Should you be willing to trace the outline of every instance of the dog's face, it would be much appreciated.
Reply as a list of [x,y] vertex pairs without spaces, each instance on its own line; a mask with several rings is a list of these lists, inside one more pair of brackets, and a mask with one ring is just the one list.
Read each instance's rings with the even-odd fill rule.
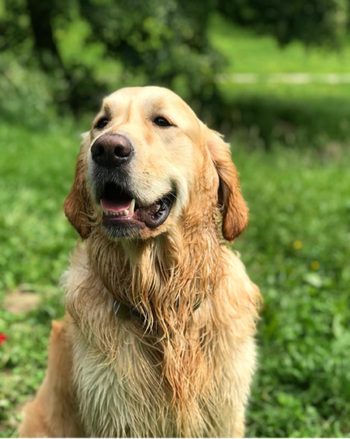
[[88,236],[92,227],[98,227],[110,238],[135,238],[148,239],[177,226],[192,203],[200,210],[202,202],[213,207],[219,202],[223,207],[223,234],[229,240],[233,240],[245,227],[247,220],[247,210],[240,193],[237,173],[231,161],[228,148],[218,135],[204,125],[182,99],[167,89],[156,87],[122,89],[107,97],[93,123],[90,133],[86,135],[79,157],[74,185],[65,203],[65,211],[68,218],[84,239]]

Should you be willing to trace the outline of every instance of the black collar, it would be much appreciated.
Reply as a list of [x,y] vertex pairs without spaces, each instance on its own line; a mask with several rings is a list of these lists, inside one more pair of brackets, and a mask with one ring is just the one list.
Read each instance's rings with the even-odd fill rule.
[[144,323],[145,319],[143,315],[136,310],[135,308],[131,308],[115,299],[113,306],[114,312],[114,313],[117,318],[121,320],[125,320],[130,318],[133,316],[137,317],[139,319]]
[[[144,315],[140,313],[137,309],[128,307],[128,306],[122,303],[117,300],[115,300],[113,306],[115,316],[119,319],[122,320],[130,319],[133,316],[138,318],[142,323],[143,324],[145,324],[145,319]],[[194,312],[198,309],[201,304],[201,300],[198,300],[195,304],[193,308],[193,312]]]

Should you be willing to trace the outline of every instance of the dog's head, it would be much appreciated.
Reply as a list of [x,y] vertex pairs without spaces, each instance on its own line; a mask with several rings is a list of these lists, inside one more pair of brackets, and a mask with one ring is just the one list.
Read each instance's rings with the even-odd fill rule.
[[198,217],[208,209],[214,210],[219,205],[222,213],[222,231],[225,238],[231,241],[240,234],[247,224],[247,209],[241,194],[237,171],[231,161],[229,147],[218,134],[206,127],[182,99],[167,89],[157,87],[124,88],[107,97],[93,123],[91,131],[85,136],[78,160],[74,184],[64,206],[66,215],[83,239],[87,238],[94,227],[99,228],[112,239],[128,237],[146,239],[168,231],[179,224],[186,214]]

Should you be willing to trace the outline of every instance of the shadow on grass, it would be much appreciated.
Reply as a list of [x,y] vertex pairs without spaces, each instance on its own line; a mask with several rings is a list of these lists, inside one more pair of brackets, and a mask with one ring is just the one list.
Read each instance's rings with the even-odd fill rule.
[[333,142],[346,143],[350,136],[350,102],[338,97],[303,99],[288,99],[275,97],[251,95],[236,96],[216,105],[215,118],[214,122],[220,131],[227,136],[237,136],[246,141],[248,147],[270,149],[275,142],[288,147],[323,148]]

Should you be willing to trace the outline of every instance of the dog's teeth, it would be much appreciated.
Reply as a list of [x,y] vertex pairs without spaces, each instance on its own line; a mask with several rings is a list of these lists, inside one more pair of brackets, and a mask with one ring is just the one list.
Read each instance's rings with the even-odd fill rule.
[[[103,211],[106,216],[115,216],[113,217],[120,216],[128,216],[128,215],[133,213],[133,211],[130,207],[130,210],[126,209],[122,211],[115,212],[111,211],[105,211],[103,208],[102,209]],[[133,202],[131,205],[131,207],[134,207],[135,203],[134,199]],[[101,206],[102,207],[102,204]]]
[[130,214],[133,214],[134,213],[135,205],[135,199],[132,199],[129,210]]

